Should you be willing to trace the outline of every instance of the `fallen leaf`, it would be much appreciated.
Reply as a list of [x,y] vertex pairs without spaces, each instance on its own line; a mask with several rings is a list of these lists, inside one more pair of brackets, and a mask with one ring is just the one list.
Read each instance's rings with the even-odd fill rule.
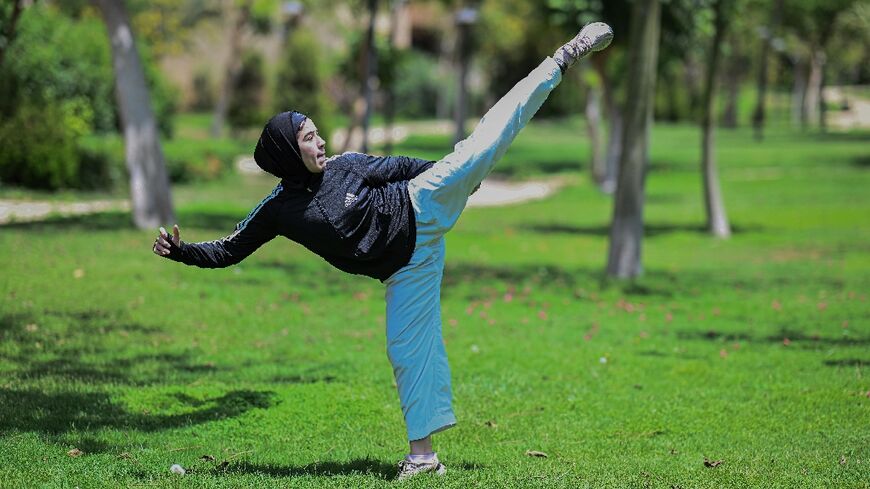
[[823,311],[827,309],[828,305],[826,302],[819,302],[817,305],[817,307],[819,311]]
[[36,324],[30,323],[32,324],[28,324],[25,326],[25,330],[29,332],[34,332],[38,330],[38,326]]
[[788,346],[792,343],[791,342],[788,337],[784,338],[783,339],[783,344],[784,346]]
[[213,462],[215,461],[215,457],[211,455],[207,454],[200,456],[200,459],[206,461]]
[[723,460],[710,460],[705,457],[704,461],[704,465],[707,467],[711,468],[716,467],[720,465],[725,461]]
[[719,353],[720,357],[722,358],[726,358],[728,355],[728,351],[725,349],[721,349]]
[[73,273],[73,277],[77,279],[80,279],[84,277],[85,273],[83,269],[75,269]]
[[782,305],[781,304],[778,300],[774,300],[771,304],[771,306],[773,309],[778,311],[782,309]]
[[79,457],[83,455],[85,453],[77,448],[73,448],[67,452],[67,455],[71,457]]
[[547,457],[549,456],[545,453],[540,451],[530,450],[525,451],[525,455],[532,457],[548,458]]

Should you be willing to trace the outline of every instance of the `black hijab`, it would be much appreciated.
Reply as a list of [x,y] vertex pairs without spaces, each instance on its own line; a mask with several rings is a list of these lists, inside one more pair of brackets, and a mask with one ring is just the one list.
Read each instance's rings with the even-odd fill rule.
[[294,111],[288,111],[277,114],[267,122],[262,132],[255,149],[254,158],[258,166],[265,171],[283,180],[292,186],[300,186],[305,187],[311,179],[315,175],[306,168],[303,162],[296,135],[308,118],[304,114]]

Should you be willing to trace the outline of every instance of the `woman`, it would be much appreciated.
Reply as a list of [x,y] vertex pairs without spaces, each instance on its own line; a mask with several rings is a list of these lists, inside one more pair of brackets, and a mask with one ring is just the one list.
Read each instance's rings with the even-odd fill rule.
[[613,36],[611,28],[602,22],[589,24],[509,91],[481,120],[471,135],[456,145],[453,152],[436,162],[404,157],[379,157],[352,152],[326,159],[325,144],[312,120],[297,112],[278,113],[265,126],[254,153],[256,164],[282,181],[227,237],[203,243],[183,243],[176,224],[171,237],[162,227],[153,248],[155,254],[190,265],[211,268],[234,265],[279,234],[301,244],[343,271],[374,277],[386,283],[386,331],[388,356],[393,368],[411,451],[399,464],[399,479],[425,472],[444,473],[446,469],[432,449],[431,435],[454,426],[449,368],[441,334],[440,289],[444,263],[444,234],[453,227],[471,195],[562,78],[562,74],[580,58],[608,46]]

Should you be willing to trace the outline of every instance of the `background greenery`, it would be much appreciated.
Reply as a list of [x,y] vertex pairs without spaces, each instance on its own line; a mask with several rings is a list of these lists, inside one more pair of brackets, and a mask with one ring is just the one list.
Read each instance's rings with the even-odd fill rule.
[[[654,132],[648,194],[644,277],[624,286],[601,279],[612,202],[567,164],[568,153],[585,151],[573,136],[582,126],[577,119],[557,123],[533,121],[498,167],[506,175],[558,175],[570,184],[550,199],[510,207],[469,209],[449,236],[443,300],[444,334],[451,362],[458,427],[435,437],[435,448],[450,470],[437,484],[446,487],[868,487],[870,387],[867,380],[870,205],[864,133],[809,137],[783,129],[757,145],[746,130],[723,134],[721,158],[724,190],[736,234],[727,242],[705,236],[695,127],[658,125]],[[0,484],[4,487],[380,487],[394,485],[394,464],[405,452],[403,422],[383,344],[383,286],[375,280],[342,274],[302,248],[279,238],[231,270],[202,270],[159,259],[150,253],[151,233],[133,230],[125,213],[7,225],[0,233],[0,340]],[[271,178],[234,177],[176,189],[179,220],[185,240],[207,240],[226,234],[275,184]],[[425,488],[436,482],[426,476],[401,485]],[[168,472],[174,462],[190,469],[184,477]],[[543,451],[549,458],[527,457],[527,450]],[[194,134],[201,129],[180,125],[179,132]]]

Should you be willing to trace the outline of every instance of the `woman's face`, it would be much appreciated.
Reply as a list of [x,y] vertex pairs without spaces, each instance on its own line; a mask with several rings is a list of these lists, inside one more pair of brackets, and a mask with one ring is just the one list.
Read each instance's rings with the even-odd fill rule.
[[320,136],[316,126],[310,118],[307,118],[300,129],[297,134],[297,140],[303,163],[308,170],[313,173],[322,173],[326,165],[325,142]]

